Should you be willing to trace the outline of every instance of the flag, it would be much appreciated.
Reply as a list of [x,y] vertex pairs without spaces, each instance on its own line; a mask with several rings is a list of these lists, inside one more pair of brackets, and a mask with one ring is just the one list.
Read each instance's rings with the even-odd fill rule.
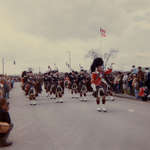
[[100,32],[102,37],[106,37],[106,30],[105,30],[101,28],[100,27]]

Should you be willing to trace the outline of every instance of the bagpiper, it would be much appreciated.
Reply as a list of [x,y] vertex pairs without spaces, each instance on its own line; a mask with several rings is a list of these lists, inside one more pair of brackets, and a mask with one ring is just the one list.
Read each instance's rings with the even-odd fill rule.
[[87,102],[87,91],[86,80],[85,79],[80,82],[81,86],[80,84],[81,87],[80,88],[80,101]]
[[56,95],[57,99],[56,103],[63,103],[63,98],[62,100],[63,92],[63,88],[61,84],[61,81],[59,79],[58,82],[56,89]]
[[104,62],[103,59],[98,57],[99,58],[95,58],[91,66],[91,74],[92,72],[91,81],[91,87],[93,88],[94,94],[96,98],[97,105],[98,107],[97,106],[97,111],[101,112],[102,111],[107,112],[106,105],[106,99],[107,87],[108,85],[105,79],[104,80],[104,75],[109,74],[112,72],[112,69],[110,69],[106,71],[104,69],[104,65],[103,67]]

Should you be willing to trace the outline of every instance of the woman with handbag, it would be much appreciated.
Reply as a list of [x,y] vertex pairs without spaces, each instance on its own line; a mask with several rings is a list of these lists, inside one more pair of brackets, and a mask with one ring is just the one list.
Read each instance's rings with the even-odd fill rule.
[[4,99],[0,99],[0,147],[4,147],[11,146],[12,144],[12,142],[7,142],[8,137],[13,127],[13,123],[12,125],[11,120],[8,110],[9,112],[9,104],[6,99],[2,98]]

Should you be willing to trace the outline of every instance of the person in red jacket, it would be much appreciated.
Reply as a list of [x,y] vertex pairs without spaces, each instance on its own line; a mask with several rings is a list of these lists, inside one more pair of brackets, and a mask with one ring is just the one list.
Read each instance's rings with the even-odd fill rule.
[[[103,59],[98,57],[99,58],[94,59],[94,60],[91,66],[91,74],[92,72],[91,81],[91,87],[92,87],[94,92],[96,96],[96,101],[98,106],[97,111],[102,111],[107,112],[107,110],[105,106],[106,105],[106,101],[105,96],[107,91],[107,87],[108,85],[105,79],[104,80],[104,76],[107,74],[110,74],[112,71],[112,69],[110,69],[106,71],[104,71],[103,63],[104,65]],[[101,104],[102,102],[102,106]]]

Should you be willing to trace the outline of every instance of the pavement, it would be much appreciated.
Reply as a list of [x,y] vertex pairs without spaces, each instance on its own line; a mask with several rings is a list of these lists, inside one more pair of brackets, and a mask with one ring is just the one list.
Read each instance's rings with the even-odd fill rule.
[[143,102],[139,101],[133,101],[129,99],[122,98],[116,97],[116,100],[114,102],[110,101],[107,102],[108,113],[100,112],[96,112],[96,106],[95,99],[89,95],[87,103],[81,102],[77,99],[72,99],[70,94],[67,92],[63,98],[65,103],[61,104],[57,104],[48,100],[48,99],[44,94],[37,99],[39,105],[35,106],[30,106],[28,101],[20,87],[21,85],[17,83],[11,93],[10,104],[10,112],[12,120],[15,126],[10,136],[10,138],[14,143],[12,147],[6,148],[2,148],[8,150],[149,150],[150,148],[150,103]]
[[[115,93],[114,96],[120,98],[122,98],[131,100],[142,101],[140,98],[138,99],[137,100],[135,96],[133,96],[126,94],[121,94]],[[150,103],[150,100],[148,98],[147,103]]]
[[133,96],[125,94],[121,94],[115,93],[114,95],[117,97],[124,98],[132,100],[137,100],[135,96]]

